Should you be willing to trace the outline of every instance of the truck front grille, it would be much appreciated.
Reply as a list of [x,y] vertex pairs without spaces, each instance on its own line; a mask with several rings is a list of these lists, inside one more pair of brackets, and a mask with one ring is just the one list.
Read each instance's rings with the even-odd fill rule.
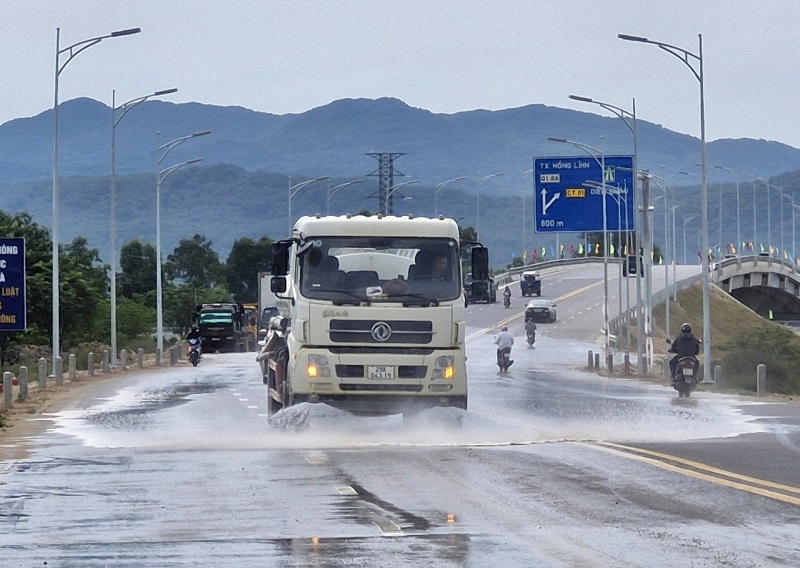
[[432,321],[378,320],[330,320],[330,336],[332,341],[344,343],[379,344],[428,344],[432,342],[433,330]]

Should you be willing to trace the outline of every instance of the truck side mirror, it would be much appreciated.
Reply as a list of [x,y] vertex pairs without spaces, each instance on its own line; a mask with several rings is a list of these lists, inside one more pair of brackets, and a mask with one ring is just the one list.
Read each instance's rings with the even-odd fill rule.
[[270,284],[271,291],[275,294],[282,294],[286,292],[287,288],[287,281],[286,276],[272,276]]
[[272,247],[272,261],[271,272],[273,276],[286,276],[289,272],[289,257],[290,249],[292,245],[292,241],[286,240],[274,243]]
[[482,281],[488,279],[488,248],[481,246],[479,246],[472,249],[471,268],[473,282]]

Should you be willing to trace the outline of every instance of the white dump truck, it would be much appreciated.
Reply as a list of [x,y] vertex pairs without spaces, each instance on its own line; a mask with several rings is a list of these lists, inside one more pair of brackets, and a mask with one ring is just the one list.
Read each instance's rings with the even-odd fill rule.
[[300,402],[321,402],[357,413],[379,414],[412,413],[426,407],[448,406],[466,409],[468,396],[465,345],[465,299],[462,274],[462,261],[474,275],[488,274],[488,250],[475,242],[462,252],[458,227],[454,219],[348,215],[301,217],[294,226],[291,238],[274,244],[271,288],[277,297],[280,316],[272,321],[270,333],[259,356],[268,393],[268,414]]

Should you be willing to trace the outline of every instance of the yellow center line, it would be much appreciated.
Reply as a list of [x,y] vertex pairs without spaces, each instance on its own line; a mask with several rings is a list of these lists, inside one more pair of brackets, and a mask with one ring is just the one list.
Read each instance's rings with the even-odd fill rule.
[[[518,312],[500,321],[489,327],[484,328],[474,332],[465,338],[468,341],[497,329],[499,327],[507,324],[522,316],[525,313],[524,312]],[[555,302],[563,301],[597,286],[601,285],[604,281],[600,280],[600,281],[584,286],[555,298]]]
[[[787,503],[800,506],[800,498],[764,489],[767,487],[800,495],[800,489],[739,474],[690,460],[667,454],[609,442],[596,442],[591,444],[579,442],[579,444],[655,466],[667,471],[677,473],[723,486],[740,490],[766,497]],[[683,464],[688,467],[694,468],[703,471],[696,471],[667,463],[662,460]]]

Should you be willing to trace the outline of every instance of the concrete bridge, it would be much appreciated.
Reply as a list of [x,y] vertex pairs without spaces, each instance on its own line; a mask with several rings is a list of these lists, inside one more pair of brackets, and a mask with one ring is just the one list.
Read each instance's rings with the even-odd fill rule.
[[719,287],[763,317],[769,318],[772,311],[772,319],[779,321],[800,321],[800,273],[791,262],[767,256],[754,255],[723,259],[713,265],[712,280]]

